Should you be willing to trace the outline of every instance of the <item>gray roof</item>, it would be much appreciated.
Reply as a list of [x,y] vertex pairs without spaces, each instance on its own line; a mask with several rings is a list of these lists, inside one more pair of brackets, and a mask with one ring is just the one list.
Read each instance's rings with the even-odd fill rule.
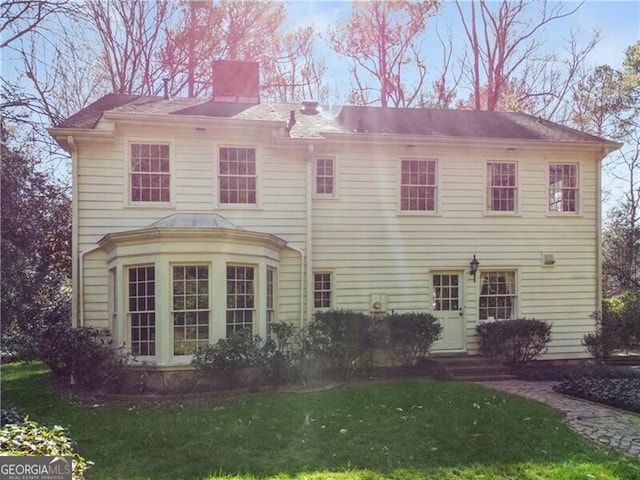
[[153,223],[145,228],[183,228],[187,227],[198,228],[214,228],[237,229],[242,229],[218,214],[196,214],[176,213],[163,218]]
[[60,123],[57,128],[93,129],[105,112],[223,118],[252,121],[270,121],[287,123],[293,110],[296,122],[288,133],[293,138],[318,138],[330,133],[343,134],[359,134],[364,133],[426,136],[431,137],[454,137],[577,142],[611,143],[606,139],[588,134],[523,113],[490,111],[456,110],[420,108],[393,108],[350,106],[319,106],[317,114],[308,114],[299,104],[269,103],[256,104],[223,102],[194,98],[177,98],[165,99],[161,97],[109,94]]

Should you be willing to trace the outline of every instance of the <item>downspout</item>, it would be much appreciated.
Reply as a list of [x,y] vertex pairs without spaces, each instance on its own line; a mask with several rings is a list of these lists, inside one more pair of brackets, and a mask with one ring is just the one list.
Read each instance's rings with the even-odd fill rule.
[[77,147],[74,137],[70,135],[66,137],[66,141],[69,147],[69,153],[71,154],[72,166],[72,259],[72,326],[75,327],[79,324],[78,318],[79,292],[79,264],[78,266],[79,258],[77,254],[79,247],[78,224],[79,213],[78,206],[78,197],[77,193],[79,172],[78,174],[78,164]]
[[302,322],[302,326],[304,326],[304,296],[305,274],[305,256],[303,250],[293,246],[288,245],[288,247],[297,252],[300,256],[300,296],[299,300],[300,304],[300,314]]
[[313,161],[315,150],[314,144],[309,144],[307,152],[306,167],[306,258],[307,267],[306,272],[306,284],[307,294],[305,326],[310,322],[313,314],[313,274],[312,270],[313,260],[313,207],[312,203],[313,179]]
[[596,186],[598,194],[598,200],[596,203],[596,258],[596,280],[597,284],[595,312],[601,312],[602,308],[603,269],[602,262],[602,177],[602,161],[609,152],[605,149],[596,164]]
[[84,251],[80,252],[79,259],[79,273],[78,277],[79,281],[78,294],[79,312],[79,316],[78,320],[74,326],[79,327],[85,327],[84,310],[84,259],[85,255],[91,253],[100,249],[101,247],[97,246]]

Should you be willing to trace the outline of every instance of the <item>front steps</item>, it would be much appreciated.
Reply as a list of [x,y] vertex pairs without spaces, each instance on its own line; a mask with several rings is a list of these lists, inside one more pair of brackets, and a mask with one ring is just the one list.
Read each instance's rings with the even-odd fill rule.
[[512,380],[517,378],[512,369],[500,361],[492,358],[474,355],[431,355],[429,358],[443,367],[450,376],[451,380],[458,381],[481,382],[489,381]]

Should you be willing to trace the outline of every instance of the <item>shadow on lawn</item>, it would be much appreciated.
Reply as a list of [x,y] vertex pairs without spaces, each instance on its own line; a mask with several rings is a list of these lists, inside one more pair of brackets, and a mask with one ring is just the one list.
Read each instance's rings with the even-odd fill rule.
[[455,479],[496,478],[599,478],[640,478],[640,470],[636,464],[616,454],[606,452],[583,440],[563,425],[558,413],[543,405],[506,395],[474,385],[425,380],[363,381],[322,392],[308,393],[270,393],[228,400],[150,405],[115,403],[94,405],[77,403],[55,394],[50,376],[40,364],[3,366],[2,396],[39,423],[63,425],[77,442],[79,453],[96,463],[89,472],[91,479],[201,479],[213,475],[238,475],[242,478],[263,478],[268,477],[314,479],[450,478]]

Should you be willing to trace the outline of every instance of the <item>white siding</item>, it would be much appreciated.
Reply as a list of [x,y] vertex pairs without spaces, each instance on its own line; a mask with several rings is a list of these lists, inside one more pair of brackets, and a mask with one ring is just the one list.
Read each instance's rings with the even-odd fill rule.
[[[387,311],[431,310],[430,272],[437,271],[463,271],[464,311],[467,350],[474,352],[479,286],[468,273],[468,264],[475,253],[480,263],[480,270],[509,269],[517,271],[518,314],[522,317],[533,317],[553,323],[553,341],[548,358],[585,356],[580,339],[594,328],[589,314],[597,308],[596,221],[597,202],[596,173],[599,167],[594,154],[526,148],[511,151],[478,147],[471,150],[416,145],[413,149],[372,145],[331,147],[325,140],[315,155],[336,158],[337,198],[312,198],[312,269],[333,271],[335,307],[368,311],[370,294],[387,294]],[[78,142],[78,253],[94,248],[105,234],[141,228],[175,212],[215,213],[248,230],[274,234],[296,248],[307,251],[307,148],[272,145],[271,132],[199,132],[188,130],[135,127],[117,128],[114,140],[97,143]],[[128,205],[127,181],[128,141],[167,142],[171,145],[172,178],[172,205],[149,208]],[[218,207],[216,170],[218,145],[249,146],[257,147],[259,204],[251,208]],[[436,158],[438,163],[438,208],[435,214],[402,214],[399,210],[400,158]],[[579,162],[580,175],[580,216],[547,215],[547,171],[549,162]],[[518,179],[518,213],[514,215],[491,215],[486,212],[486,161],[517,161]],[[108,326],[108,280],[105,253],[97,251],[87,255],[84,262],[84,319],[86,325]],[[278,319],[298,323],[302,317],[300,302],[300,255],[296,250],[284,248],[278,272]],[[555,267],[542,267],[542,252],[555,254]]]

